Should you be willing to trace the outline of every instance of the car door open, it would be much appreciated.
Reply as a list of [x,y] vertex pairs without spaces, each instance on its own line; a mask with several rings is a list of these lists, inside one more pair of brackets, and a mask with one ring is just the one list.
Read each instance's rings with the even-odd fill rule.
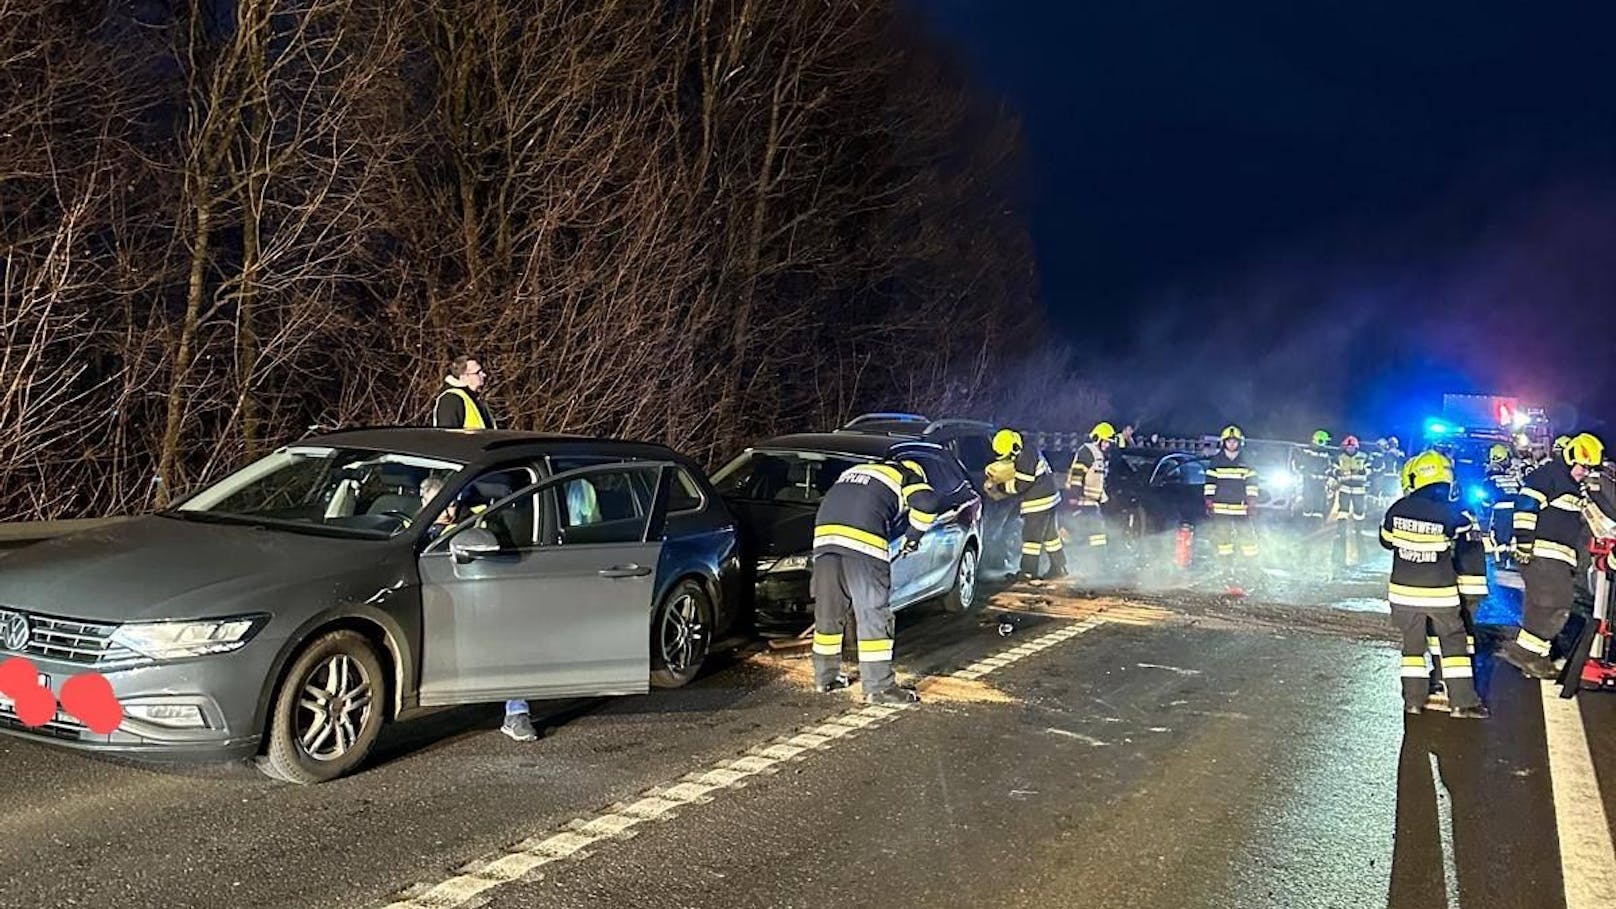
[[660,559],[669,465],[658,462],[602,465],[563,473],[518,491],[442,535],[420,558],[422,589],[422,673],[420,699],[423,706],[533,698],[639,693],[649,689],[649,626]]

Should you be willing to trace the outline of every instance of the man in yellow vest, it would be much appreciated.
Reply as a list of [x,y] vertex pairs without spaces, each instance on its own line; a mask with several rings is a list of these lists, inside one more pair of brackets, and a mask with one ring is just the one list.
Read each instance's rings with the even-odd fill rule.
[[494,421],[477,395],[486,382],[486,374],[477,359],[460,355],[454,359],[435,400],[433,412],[433,426],[443,428],[472,429],[497,429]]

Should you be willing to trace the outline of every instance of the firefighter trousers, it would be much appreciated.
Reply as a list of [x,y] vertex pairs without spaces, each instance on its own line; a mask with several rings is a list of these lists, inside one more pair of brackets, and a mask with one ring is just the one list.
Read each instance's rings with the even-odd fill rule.
[[1439,643],[1441,676],[1447,688],[1449,703],[1456,708],[1472,707],[1480,703],[1474,684],[1471,658],[1467,650],[1465,625],[1458,606],[1420,608],[1391,604],[1392,619],[1401,635],[1401,685],[1405,706],[1423,707],[1431,688],[1426,666],[1426,655],[1430,637],[1434,636]]
[[833,683],[839,674],[844,646],[844,630],[850,613],[857,627],[859,664],[863,690],[867,694],[894,687],[893,661],[895,621],[890,602],[891,572],[887,562],[864,556],[826,552],[815,557],[811,577],[811,593],[814,602],[815,622],[813,656],[816,684],[823,686]]
[[1085,572],[1098,573],[1106,567],[1109,538],[1103,513],[1099,505],[1081,505],[1073,508],[1070,521],[1071,535],[1069,540],[1078,569]]
[[[1475,641],[1475,613],[1480,600],[1474,597],[1462,597],[1459,609],[1461,621],[1465,634],[1465,652],[1472,658],[1472,672],[1474,669]],[[1431,623],[1427,622],[1427,653],[1429,657],[1430,677],[1433,682],[1442,681],[1441,660],[1443,652],[1441,641]]]
[[1525,585],[1523,619],[1515,644],[1538,657],[1549,658],[1552,642],[1564,627],[1569,616],[1575,594],[1574,569],[1571,565],[1552,559],[1534,558],[1519,569]]
[[[1216,546],[1217,561],[1221,571],[1230,578],[1247,576],[1253,573],[1259,552],[1256,535],[1249,515],[1213,515],[1210,519],[1211,540]],[[1238,552],[1239,558],[1237,569],[1235,558]]]
[[1050,561],[1050,574],[1055,577],[1066,575],[1066,562],[1063,546],[1055,519],[1056,511],[1052,507],[1046,510],[1023,514],[1023,534],[1021,572],[1034,577],[1038,576],[1042,555],[1048,554]]

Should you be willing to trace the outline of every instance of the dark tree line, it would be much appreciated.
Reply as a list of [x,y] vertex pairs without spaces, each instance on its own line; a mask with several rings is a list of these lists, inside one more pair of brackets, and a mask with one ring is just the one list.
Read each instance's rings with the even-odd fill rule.
[[894,0],[529,0],[147,0],[0,0],[0,518],[94,514],[146,508],[307,431],[309,426],[420,422],[451,353],[475,352],[493,372],[492,405],[514,427],[661,440],[712,462],[763,433],[830,424],[861,407],[915,406],[951,413],[992,411],[1041,338],[1030,244],[1012,196],[1018,146],[1015,123],[978,97]]

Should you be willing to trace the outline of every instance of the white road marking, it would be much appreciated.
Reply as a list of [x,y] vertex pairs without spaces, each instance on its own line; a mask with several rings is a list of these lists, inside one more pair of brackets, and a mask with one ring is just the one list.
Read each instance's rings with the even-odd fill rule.
[[1438,756],[1434,753],[1428,753],[1438,813],[1439,835],[1442,850],[1444,887],[1447,909],[1460,909],[1452,801],[1451,794],[1442,778]]
[[1577,700],[1560,698],[1558,684],[1544,683],[1541,687],[1546,738],[1567,909],[1591,909],[1608,907],[1610,894],[1616,893],[1616,856]]
[[1138,668],[1157,669],[1172,672],[1182,676],[1190,676],[1203,674],[1199,670],[1186,669],[1174,666],[1140,662],[1135,664]]
[[[739,759],[730,759],[641,793],[634,801],[571,820],[558,830],[527,838],[502,853],[464,865],[454,876],[433,885],[416,885],[398,894],[384,909],[459,909],[496,887],[530,879],[544,866],[569,859],[586,859],[588,847],[632,836],[641,824],[677,818],[679,810],[710,802],[722,793],[743,787],[749,778],[773,772],[783,763],[805,760],[826,751],[859,732],[892,721],[914,708],[862,705],[751,748]],[[1050,632],[952,673],[954,678],[979,678],[1101,625],[1105,619],[1090,619]],[[1107,743],[1051,727],[1050,732],[1070,736],[1099,746]]]

